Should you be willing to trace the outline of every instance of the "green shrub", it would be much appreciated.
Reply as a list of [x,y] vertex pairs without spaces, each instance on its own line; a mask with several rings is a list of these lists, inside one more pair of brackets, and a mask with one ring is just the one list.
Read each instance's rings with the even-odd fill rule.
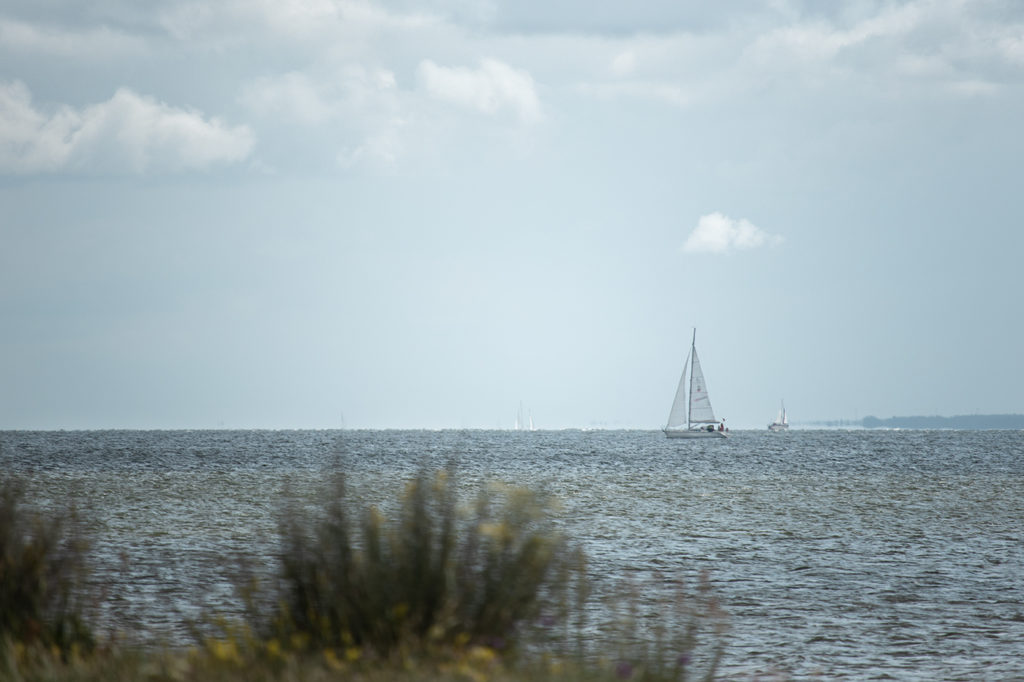
[[85,588],[87,542],[79,526],[73,508],[59,514],[29,513],[22,505],[23,487],[16,481],[0,482],[0,657],[13,646],[54,648],[63,653],[88,649],[93,645],[93,636],[83,617]]
[[325,517],[315,522],[293,511],[283,525],[283,550],[279,607],[272,623],[256,622],[257,629],[281,642],[298,642],[313,649],[336,647],[384,657],[401,649],[477,644],[511,651],[523,634],[545,614],[550,618],[561,611],[569,581],[580,576],[572,564],[577,555],[551,526],[546,502],[537,495],[521,490],[491,489],[481,493],[471,514],[459,514],[454,477],[450,470],[432,476],[425,470],[409,483],[392,519],[387,519],[375,506],[360,510],[351,499],[343,477],[338,480]]

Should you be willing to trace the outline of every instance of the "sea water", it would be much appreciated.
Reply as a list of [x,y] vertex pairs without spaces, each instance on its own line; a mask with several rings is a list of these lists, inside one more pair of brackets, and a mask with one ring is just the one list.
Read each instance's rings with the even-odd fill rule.
[[162,431],[0,432],[0,476],[17,476],[26,482],[31,506],[59,508],[72,499],[94,535],[94,580],[101,590],[101,616],[109,626],[174,644],[188,642],[188,624],[212,612],[231,616],[241,613],[231,576],[236,557],[260,557],[270,573],[278,546],[278,523],[286,500],[312,506],[334,472],[343,471],[368,504],[380,502],[424,465],[441,468],[454,461],[462,486],[501,482],[550,493],[560,501],[559,522],[587,553],[590,572],[599,576],[707,573],[729,621],[722,676],[741,680],[772,672],[800,679],[1006,680],[1024,678],[1024,431],[847,431],[733,432],[728,440],[670,441],[657,431],[345,431]]

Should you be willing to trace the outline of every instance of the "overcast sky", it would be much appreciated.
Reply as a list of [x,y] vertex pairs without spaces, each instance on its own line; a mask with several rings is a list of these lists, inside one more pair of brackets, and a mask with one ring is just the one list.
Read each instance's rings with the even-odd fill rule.
[[251,0],[94,0],[6,0],[0,7],[0,428],[510,428],[521,401],[540,428],[591,427],[657,428],[664,425],[694,327],[713,406],[734,428],[764,428],[784,398],[793,421],[902,415],[1024,412],[1024,222],[1024,4],[1013,0],[638,2]]

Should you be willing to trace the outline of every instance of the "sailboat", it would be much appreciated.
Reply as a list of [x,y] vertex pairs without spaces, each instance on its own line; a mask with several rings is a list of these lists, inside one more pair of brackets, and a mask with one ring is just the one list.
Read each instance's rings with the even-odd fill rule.
[[768,425],[769,431],[776,432],[788,430],[788,420],[786,410],[782,401],[780,401],[780,410],[776,419],[776,420]]
[[532,417],[532,410],[528,415],[528,419],[524,421],[523,406],[522,402],[520,402],[515,422],[514,430],[518,431],[523,430],[536,431]]
[[[724,427],[724,421],[720,422],[715,418],[708,394],[706,384],[695,347],[695,328],[690,351],[687,357],[672,406],[667,424],[663,430],[667,438],[726,438],[728,433]],[[691,369],[687,380],[687,368]]]

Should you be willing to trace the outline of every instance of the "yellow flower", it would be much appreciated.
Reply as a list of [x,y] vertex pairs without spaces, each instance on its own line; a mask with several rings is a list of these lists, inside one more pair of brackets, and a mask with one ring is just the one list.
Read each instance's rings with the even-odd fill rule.
[[209,651],[214,658],[218,660],[230,663],[240,663],[241,659],[235,642],[231,639],[224,640],[216,639],[210,639],[207,644]]
[[339,671],[344,669],[343,664],[338,659],[333,649],[324,649],[323,655],[326,663],[331,670]]

